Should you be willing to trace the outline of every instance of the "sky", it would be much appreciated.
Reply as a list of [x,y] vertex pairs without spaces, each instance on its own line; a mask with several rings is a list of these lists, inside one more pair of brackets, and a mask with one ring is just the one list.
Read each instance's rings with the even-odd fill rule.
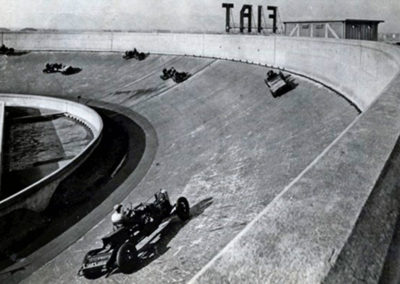
[[253,5],[255,14],[257,5],[263,5],[267,17],[266,5],[277,6],[281,21],[299,20],[340,19],[350,18],[382,20],[386,22],[380,25],[380,32],[400,32],[400,0],[270,0],[264,1],[254,0],[121,0],[0,0],[0,27],[6,28],[17,29],[29,27],[41,29],[58,29],[141,30],[157,30],[203,32],[223,32],[225,24],[225,11],[222,7],[222,3],[233,3],[234,7],[232,12],[235,24],[239,26],[239,13],[243,4]]

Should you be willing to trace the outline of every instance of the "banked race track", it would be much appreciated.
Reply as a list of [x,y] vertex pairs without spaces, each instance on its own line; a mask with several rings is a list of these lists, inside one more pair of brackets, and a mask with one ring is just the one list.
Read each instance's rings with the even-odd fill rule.
[[[145,201],[161,188],[166,189],[174,202],[179,196],[186,196],[192,206],[191,217],[185,224],[174,218],[162,227],[151,241],[147,261],[133,274],[118,273],[95,280],[102,283],[240,283],[309,283],[332,282],[349,283],[358,279],[377,282],[381,276],[394,231],[398,213],[397,182],[395,172],[398,166],[397,141],[400,131],[400,84],[399,80],[400,50],[381,43],[257,36],[181,34],[100,33],[3,33],[4,44],[30,53],[13,57],[0,56],[0,92],[50,96],[73,100],[95,108],[106,108],[130,117],[145,131],[145,150],[137,168],[116,188],[112,194],[71,228],[27,257],[19,260],[0,275],[0,281],[6,283],[82,283],[91,281],[76,276],[87,250],[101,246],[101,238],[112,230],[110,216],[114,203],[137,203]],[[273,98],[263,80],[270,68],[280,68],[291,73],[298,86],[281,97]],[[81,72],[75,75],[45,74],[41,71],[47,62],[60,62],[81,68]],[[162,69],[173,67],[177,70],[192,73],[191,78],[179,84],[159,79]],[[134,47],[151,54],[143,61],[122,60],[123,51]]]

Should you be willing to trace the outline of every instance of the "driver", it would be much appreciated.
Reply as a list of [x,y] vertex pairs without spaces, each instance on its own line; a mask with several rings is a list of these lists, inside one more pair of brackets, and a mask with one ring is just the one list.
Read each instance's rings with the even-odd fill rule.
[[168,76],[169,78],[169,74],[167,69],[165,68],[161,71],[163,72],[163,76],[167,78]]
[[128,220],[127,211],[126,213],[123,209],[123,205],[121,204],[116,204],[114,207],[114,212],[111,217],[111,220],[113,224],[114,228],[118,229],[125,225]]
[[174,76],[177,71],[176,71],[174,67],[171,67],[168,71],[169,76],[172,77]]
[[267,73],[267,77],[270,78],[274,76],[274,72],[271,70],[270,69]]

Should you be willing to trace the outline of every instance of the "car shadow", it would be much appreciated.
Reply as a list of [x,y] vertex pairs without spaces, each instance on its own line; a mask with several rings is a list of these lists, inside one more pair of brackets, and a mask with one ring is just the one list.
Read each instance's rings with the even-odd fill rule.
[[[213,202],[213,198],[209,197],[197,203],[191,207],[190,212],[191,213],[190,217],[187,221],[183,222],[176,216],[173,217],[166,226],[149,240],[143,247],[138,250],[138,258],[136,259],[137,263],[132,269],[133,270],[123,273],[126,274],[132,274],[140,270],[148,265],[168,251],[170,248],[168,245],[170,242],[185,225],[195,218],[202,214]],[[113,274],[122,273],[119,271],[115,271]]]
[[[279,73],[275,73],[275,76],[279,76],[280,78],[280,80],[285,82],[285,86],[278,89],[280,90],[274,93],[272,92],[270,87],[268,87],[270,90],[273,97],[276,98],[280,97],[289,92],[293,90],[299,85],[295,80],[290,74],[285,75],[280,72]],[[269,72],[273,72],[271,69],[267,74],[267,78],[264,79],[265,84],[268,86],[268,74]]]
[[139,61],[145,60],[150,54],[151,53],[147,53],[139,52],[136,56],[130,55],[126,55],[125,53],[122,58],[126,60],[135,59]]
[[282,94],[278,95],[281,96],[289,92],[290,92],[296,88],[296,87],[300,84],[296,82],[295,79],[291,78],[288,78],[288,87]]
[[8,56],[21,56],[29,53],[29,51],[15,51],[12,53],[6,55]]
[[76,74],[82,71],[82,68],[75,67],[71,67],[67,72],[62,72],[62,74],[67,76]]

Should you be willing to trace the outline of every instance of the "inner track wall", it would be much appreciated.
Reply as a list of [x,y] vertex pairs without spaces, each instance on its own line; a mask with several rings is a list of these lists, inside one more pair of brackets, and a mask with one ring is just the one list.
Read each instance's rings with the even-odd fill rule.
[[4,215],[18,208],[25,208],[40,212],[46,208],[51,197],[60,181],[66,177],[86,159],[94,149],[98,143],[102,134],[103,124],[101,117],[92,109],[84,105],[72,101],[55,98],[33,95],[11,94],[0,94],[0,100],[6,106],[32,107],[43,108],[44,106],[49,109],[64,113],[68,116],[78,121],[88,127],[91,131],[93,135],[92,141],[75,157],[67,164],[31,185],[14,194],[0,201],[0,216]]

